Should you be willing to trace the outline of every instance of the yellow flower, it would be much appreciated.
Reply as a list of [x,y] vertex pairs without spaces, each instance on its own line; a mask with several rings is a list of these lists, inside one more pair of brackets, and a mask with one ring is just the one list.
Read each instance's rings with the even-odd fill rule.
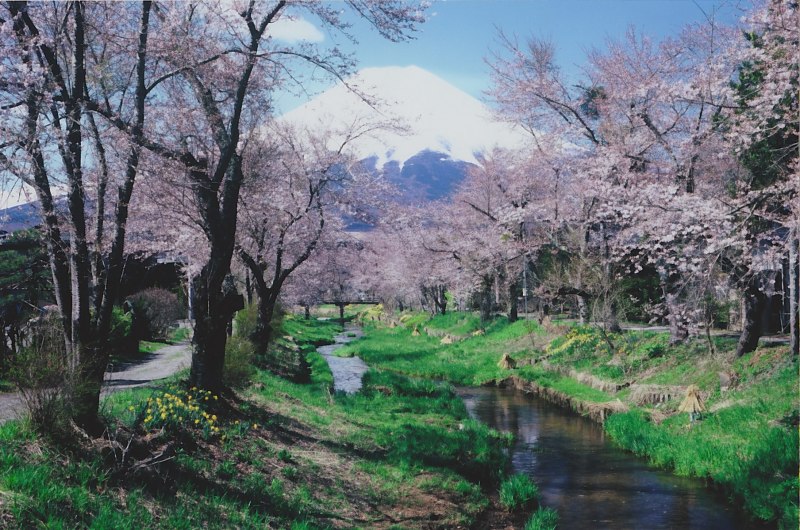
[[238,420],[236,420],[235,423],[237,425],[241,422]]
[[212,415],[211,418],[214,422],[215,421],[217,420],[217,416],[216,415]]
[[195,419],[194,422],[195,424],[199,424],[199,419]]
[[254,423],[252,426],[253,429],[258,429],[259,427],[257,423]]
[[167,414],[166,413],[162,413],[161,415],[161,419],[165,419],[167,418]]
[[134,411],[134,407],[133,406],[129,406],[128,409],[130,411]]
[[214,400],[218,400],[218,396],[214,395],[213,398]]

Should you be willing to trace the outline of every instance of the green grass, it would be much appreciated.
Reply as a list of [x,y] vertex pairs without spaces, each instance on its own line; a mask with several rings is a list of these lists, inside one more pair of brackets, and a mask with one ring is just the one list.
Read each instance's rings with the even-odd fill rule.
[[138,342],[138,347],[135,352],[121,353],[117,351],[112,352],[110,362],[129,363],[142,361],[155,352],[169,345],[170,344],[162,342],[146,341],[143,340]]
[[500,486],[499,493],[500,502],[508,511],[520,511],[530,506],[538,499],[539,493],[538,487],[533,483],[527,475],[515,474],[502,482]]
[[531,516],[524,526],[524,530],[556,530],[558,523],[558,513],[552,508],[539,507]]
[[[141,475],[129,476],[110,465],[109,454],[90,450],[77,453],[39,441],[23,423],[14,421],[0,425],[0,526],[11,528],[196,528],[208,523],[219,528],[325,528],[335,521],[347,520],[364,527],[386,524],[385,514],[423,507],[432,497],[441,498],[441,521],[444,526],[471,526],[489,503],[482,487],[495,484],[508,464],[506,450],[511,439],[468,419],[464,405],[448,384],[414,380],[392,373],[372,371],[365,376],[363,393],[352,395],[331,395],[332,377],[325,361],[316,353],[310,355],[312,382],[302,386],[258,370],[253,384],[237,400],[193,398],[207,414],[217,416],[218,432],[203,432],[184,416],[182,405],[169,412],[168,429],[145,429],[142,422],[151,398],[186,397],[190,391],[178,377],[157,389],[140,388],[117,392],[104,401],[103,413],[110,422],[149,436],[155,448],[174,442],[175,455],[156,476]],[[302,348],[332,337],[339,328],[323,322],[287,319],[287,326]]]
[[311,345],[316,346],[333,343],[333,335],[341,332],[341,327],[338,323],[331,321],[310,320],[306,321],[301,317],[293,315],[288,315],[284,320],[279,337],[290,337],[297,343],[303,345]]
[[173,343],[183,342],[189,340],[191,337],[191,329],[187,327],[178,327],[171,331],[169,338],[169,341]]
[[153,353],[163,348],[169,344],[160,342],[146,341],[139,341],[139,352],[143,354],[148,354]]
[[672,469],[678,474],[710,478],[728,489],[742,500],[746,509],[760,519],[782,521],[786,528],[793,527],[788,523],[797,521],[797,497],[798,433],[796,425],[797,361],[771,368],[775,371],[769,382],[731,392],[724,397],[733,405],[705,415],[689,429],[686,414],[672,416],[657,427],[638,411],[610,416],[606,423],[606,429],[615,441],[627,449],[645,455],[658,465]]
[[[460,385],[477,385],[515,375],[584,402],[601,403],[617,399],[627,402],[632,412],[612,415],[606,423],[606,429],[618,444],[680,474],[711,479],[745,506],[755,517],[769,521],[782,521],[787,529],[797,520],[798,476],[798,361],[787,354],[787,347],[764,348],[734,361],[735,338],[713,337],[714,354],[705,338],[670,347],[667,333],[641,331],[603,335],[597,328],[574,326],[561,336],[549,336],[545,330],[531,321],[508,322],[501,317],[484,324],[484,334],[471,334],[480,327],[476,314],[453,313],[434,317],[419,313],[405,313],[400,316],[401,325],[393,328],[365,324],[365,337],[344,347],[342,355],[358,355],[370,365],[417,377],[445,380]],[[707,397],[706,406],[715,409],[689,429],[686,414],[675,414],[680,398],[653,408],[642,409],[630,402],[633,391],[605,392],[566,376],[571,369],[612,384],[633,383],[684,387],[696,383]],[[739,385],[723,395],[719,390],[719,372],[735,372]],[[519,362],[516,370],[501,369],[496,364],[504,352]],[[654,424],[648,419],[651,412],[666,416],[664,423]],[[453,344],[442,344],[441,337],[448,335],[458,338]],[[528,361],[546,360],[548,367],[539,362],[531,365]],[[411,336],[415,328],[420,331],[420,336]]]
[[[486,324],[486,335],[471,335],[453,344],[441,344],[441,337],[429,335],[423,332],[417,337],[411,337],[411,331],[416,327],[432,327],[420,325],[418,313],[405,317],[402,327],[388,328],[367,324],[363,327],[367,332],[365,337],[348,345],[337,351],[337,355],[346,356],[359,355],[367,364],[405,373],[412,376],[439,379],[462,385],[474,385],[505,378],[511,372],[497,367],[497,362],[506,350],[509,340],[520,343],[516,348],[521,352],[530,342],[529,337],[541,335],[541,328],[532,321],[519,321],[510,325],[503,317]],[[455,335],[468,330],[475,330],[478,322],[474,316],[465,316],[462,312],[437,317],[430,320],[438,330]]]

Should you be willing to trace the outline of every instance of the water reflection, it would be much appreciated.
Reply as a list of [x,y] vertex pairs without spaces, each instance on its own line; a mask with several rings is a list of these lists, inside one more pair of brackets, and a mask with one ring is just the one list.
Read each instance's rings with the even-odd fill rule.
[[499,430],[515,433],[517,440],[512,456],[514,471],[529,474],[541,488],[543,504],[558,509],[561,529],[667,529],[730,530],[759,529],[768,527],[749,521],[748,517],[727,503],[723,497],[706,488],[701,480],[675,476],[649,466],[645,461],[619,449],[606,440],[602,427],[587,419],[513,389],[470,388],[459,390],[471,416]]
[[369,368],[360,358],[356,357],[345,358],[333,356],[333,352],[341,347],[345,344],[354,340],[362,335],[360,328],[351,324],[347,324],[343,333],[334,336],[335,344],[318,347],[317,350],[326,360],[331,370],[334,380],[334,390],[349,393],[355,393],[362,387],[362,376]]

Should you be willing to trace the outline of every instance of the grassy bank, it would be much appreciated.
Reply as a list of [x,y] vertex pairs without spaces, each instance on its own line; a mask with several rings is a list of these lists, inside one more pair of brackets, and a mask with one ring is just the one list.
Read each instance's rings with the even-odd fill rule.
[[[606,430],[618,444],[680,474],[709,478],[726,490],[756,518],[778,522],[782,528],[796,528],[798,488],[798,365],[786,346],[764,347],[740,359],[734,359],[735,339],[724,337],[696,340],[680,346],[669,346],[667,334],[643,331],[607,335],[596,329],[520,321],[511,324],[499,317],[482,328],[476,314],[453,313],[432,318],[422,314],[407,314],[380,324],[365,323],[366,337],[340,350],[342,355],[360,355],[369,365],[415,376],[442,379],[458,384],[478,385],[515,376],[575,402],[616,411],[605,424]],[[690,427],[686,414],[676,412],[688,385],[697,385],[708,411]],[[507,352],[517,368],[502,368],[498,363]]]
[[[56,444],[35,435],[22,421],[0,424],[0,528],[199,528],[426,528],[483,526],[487,518],[516,524],[517,518],[491,503],[507,458],[502,450],[510,440],[468,419],[463,404],[447,385],[413,381],[395,374],[373,371],[365,375],[363,392],[353,396],[331,395],[331,375],[322,357],[311,352],[312,383],[294,384],[259,370],[252,384],[239,392],[218,396],[187,387],[179,378],[156,389],[137,389],[115,393],[103,407],[113,434],[101,440]],[[289,318],[284,324],[285,335],[302,347],[331,338],[335,326]]]

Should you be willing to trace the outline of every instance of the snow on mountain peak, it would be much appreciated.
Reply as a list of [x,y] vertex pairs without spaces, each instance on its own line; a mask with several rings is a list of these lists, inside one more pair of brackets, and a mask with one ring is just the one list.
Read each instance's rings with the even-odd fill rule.
[[359,136],[349,144],[355,155],[362,159],[376,156],[378,168],[389,161],[403,163],[414,155],[426,150],[448,154],[452,159],[476,163],[476,154],[491,151],[494,147],[515,148],[523,147],[530,142],[530,137],[521,128],[495,120],[490,110],[481,102],[428,71],[414,65],[403,67],[383,67],[365,68],[352,77],[328,90],[312,100],[282,116],[280,120],[313,131],[332,132],[331,145],[340,145],[345,134]]

